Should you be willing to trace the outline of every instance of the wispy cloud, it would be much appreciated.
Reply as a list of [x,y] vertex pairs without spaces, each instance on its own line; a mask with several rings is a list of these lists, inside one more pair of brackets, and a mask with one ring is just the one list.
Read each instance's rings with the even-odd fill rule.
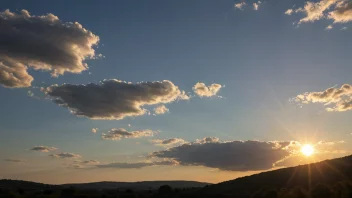
[[46,146],[36,146],[32,148],[29,150],[43,152],[48,152],[56,150],[58,148]]
[[49,155],[50,157],[59,158],[81,158],[81,156],[77,154],[71,153],[59,153],[57,154],[53,154]]
[[261,1],[259,1],[254,3],[253,4],[253,8],[254,10],[258,10],[261,3]]
[[158,132],[150,130],[149,129],[143,130],[132,131],[130,132],[123,128],[117,128],[119,129],[114,128],[107,132],[102,134],[102,139],[107,140],[118,140],[132,138],[148,137],[152,136],[156,133]]
[[236,3],[235,2],[234,7],[241,10],[245,7],[243,6],[246,6],[246,3],[243,1],[243,2]]
[[110,168],[127,169],[136,169],[153,166],[163,166],[178,165],[178,162],[174,160],[163,160],[165,161],[145,162],[127,163],[119,163],[121,162],[105,164],[97,165],[98,168]]
[[18,159],[6,158],[8,159],[4,159],[4,161],[9,162],[18,163],[25,162],[22,160]]
[[333,29],[333,26],[332,25],[328,25],[325,29],[325,30],[329,30]]
[[285,11],[285,14],[288,15],[293,15],[291,14],[295,11],[293,9],[289,9]]
[[162,140],[158,139],[152,140],[152,141],[155,145],[162,146],[173,146],[177,144],[182,144],[186,143],[186,141],[180,138],[171,138],[169,139]]

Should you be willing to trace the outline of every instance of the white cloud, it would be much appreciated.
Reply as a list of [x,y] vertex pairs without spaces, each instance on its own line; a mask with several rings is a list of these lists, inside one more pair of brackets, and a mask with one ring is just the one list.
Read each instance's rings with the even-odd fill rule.
[[130,132],[125,129],[121,128],[116,129],[115,127],[114,129],[112,129],[105,134],[104,132],[102,135],[102,139],[109,140],[118,140],[130,138],[151,137],[157,132],[147,129],[148,130],[142,130],[132,131]]
[[99,128],[92,128],[91,132],[93,133],[97,133],[98,129]]
[[290,9],[286,10],[285,14],[288,15],[293,15],[291,14],[295,11],[293,9]]
[[29,150],[43,152],[48,152],[56,150],[58,148],[46,146],[36,146],[32,148]]
[[352,110],[352,86],[348,84],[344,84],[341,88],[336,88],[332,87],[320,92],[308,92],[301,94],[298,95],[292,100],[300,104],[316,103],[320,103],[324,104],[326,110],[331,112],[332,111],[345,111]]
[[339,30],[344,31],[348,29],[348,27],[343,27]]
[[257,2],[253,3],[253,8],[254,10],[258,10],[261,3],[261,1],[259,1],[256,3]]
[[352,2],[349,0],[320,0],[318,1],[307,1],[303,7],[298,8],[294,10],[292,9],[288,9],[285,13],[285,14],[290,15],[294,13],[296,13],[301,12],[305,14],[305,16],[299,20],[298,24],[312,22],[323,19],[330,19],[334,21],[334,23],[344,23],[351,22],[352,20]]
[[328,13],[328,18],[333,19],[334,21],[334,23],[344,23],[351,22],[352,20],[352,2],[347,0],[343,1],[341,1],[337,4],[335,9],[332,11]]
[[234,7],[241,10],[245,7],[243,6],[246,6],[246,3],[244,2],[238,2],[240,3],[236,3],[235,2]]
[[218,84],[211,84],[210,86],[206,86],[204,83],[200,82],[199,82],[194,85],[193,90],[198,96],[203,97],[208,97],[215,96],[222,87],[222,85]]
[[313,22],[320,19],[324,18],[324,12],[328,10],[328,9],[339,1],[340,0],[321,0],[317,2],[315,2],[307,1],[304,7],[303,8],[299,8],[295,11],[298,12],[302,12],[306,14],[306,15],[304,18],[300,19],[299,23]]
[[84,28],[77,22],[63,22],[56,16],[50,13],[45,15],[39,16],[32,15],[26,10],[17,13],[6,10],[0,13],[0,45],[2,46],[0,49],[0,85],[12,88],[29,87],[34,79],[27,71],[28,67],[38,70],[45,71],[51,71],[53,76],[63,75],[65,72],[74,73],[79,73],[88,69],[88,65],[84,62],[88,59],[93,59],[95,56],[95,50],[92,48],[99,43],[99,38],[90,31]]
[[328,25],[325,29],[325,30],[329,30],[333,29],[333,26],[332,25]]
[[169,110],[165,105],[160,105],[155,108],[154,109],[155,114],[164,114],[170,111]]
[[44,89],[45,94],[54,101],[53,102],[61,106],[68,108],[72,114],[79,116],[87,117],[91,119],[110,120],[120,120],[126,117],[132,116],[140,116],[146,114],[147,110],[144,107],[148,105],[157,105],[170,103],[179,100],[188,100],[190,96],[188,96],[170,81],[167,80],[161,81],[133,83],[113,79],[111,80],[105,80],[97,84],[92,83],[85,85],[74,85],[68,84],[58,85],[54,85]]

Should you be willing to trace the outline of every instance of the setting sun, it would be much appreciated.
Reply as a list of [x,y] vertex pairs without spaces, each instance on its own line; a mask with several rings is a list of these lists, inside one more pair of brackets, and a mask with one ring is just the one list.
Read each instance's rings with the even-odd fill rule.
[[303,146],[302,146],[301,150],[302,154],[306,156],[310,156],[314,153],[314,149],[313,146],[312,146],[308,144],[307,144]]

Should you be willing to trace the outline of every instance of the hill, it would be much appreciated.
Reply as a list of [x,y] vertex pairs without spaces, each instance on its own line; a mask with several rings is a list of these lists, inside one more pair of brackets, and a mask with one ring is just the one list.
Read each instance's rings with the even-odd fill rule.
[[143,181],[139,182],[97,182],[89,183],[69,184],[65,184],[60,186],[69,187],[74,187],[80,189],[126,189],[143,190],[156,189],[160,187],[160,186],[167,185],[171,186],[173,188],[198,188],[203,187],[207,185],[210,185],[210,183],[206,183],[191,181]]
[[291,189],[298,186],[305,189],[309,190],[319,184],[333,185],[341,181],[352,182],[352,156],[345,156],[347,157],[338,158],[310,164],[287,168],[280,169],[272,171],[264,172],[250,176],[248,176],[229,181],[224,182],[206,187],[199,191],[200,194],[207,195],[215,194],[230,195],[237,197],[245,197],[263,188],[270,188],[278,190],[285,188],[286,189]]
[[39,183],[27,181],[15,180],[8,180],[4,179],[0,181],[0,188],[13,189],[23,188],[26,189],[33,189],[56,188],[66,188],[73,187],[79,189],[94,189],[98,190],[105,189],[126,189],[141,190],[158,189],[160,186],[167,185],[171,186],[173,188],[198,188],[203,187],[211,183],[205,183],[193,181],[152,181],[130,182],[112,182],[108,181],[104,182],[80,183],[53,185]]

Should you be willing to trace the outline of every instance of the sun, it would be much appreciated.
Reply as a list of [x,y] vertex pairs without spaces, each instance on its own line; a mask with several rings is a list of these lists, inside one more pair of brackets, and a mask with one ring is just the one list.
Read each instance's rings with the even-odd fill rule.
[[307,156],[307,157],[312,155],[314,152],[314,147],[308,144],[306,144],[302,146],[301,149],[301,153],[306,156]]

